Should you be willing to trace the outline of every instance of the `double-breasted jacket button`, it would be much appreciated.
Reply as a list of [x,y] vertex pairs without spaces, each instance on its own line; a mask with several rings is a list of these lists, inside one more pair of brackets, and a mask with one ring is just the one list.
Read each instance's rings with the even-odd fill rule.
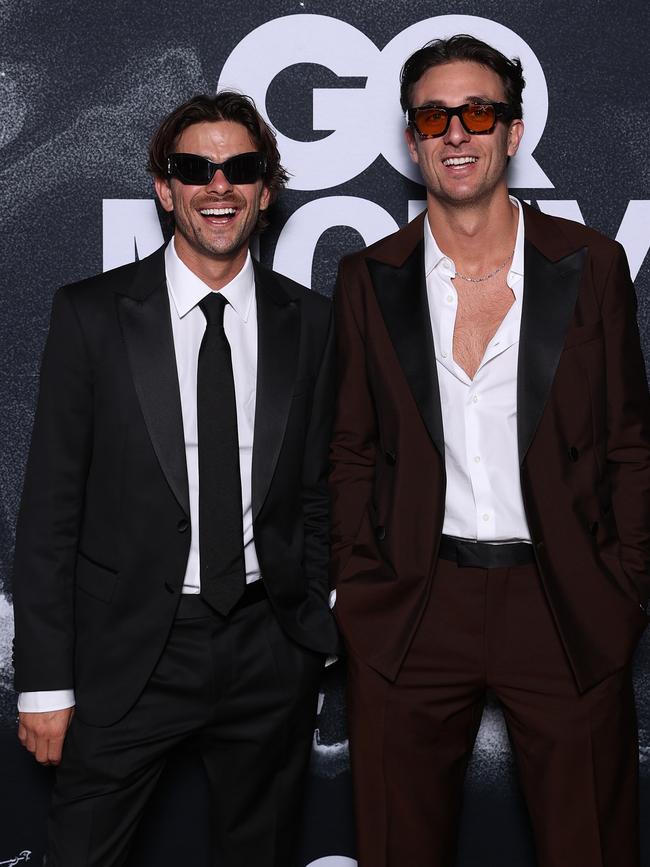
[[386,530],[384,526],[382,525],[378,525],[375,529],[376,537],[381,541],[385,539],[386,534]]
[[189,520],[183,518],[178,521],[177,526],[177,530],[179,533],[183,533],[187,531],[189,527]]
[[578,449],[574,446],[571,446],[568,450],[568,454],[569,458],[572,462],[576,462],[577,461],[579,457],[579,453]]
[[385,460],[387,465],[392,466],[396,465],[396,454],[390,450],[385,451]]

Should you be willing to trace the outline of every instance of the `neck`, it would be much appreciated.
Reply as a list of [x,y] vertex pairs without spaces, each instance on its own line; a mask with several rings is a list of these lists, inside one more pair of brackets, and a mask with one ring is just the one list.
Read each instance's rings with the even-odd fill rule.
[[181,261],[201,280],[213,290],[218,291],[231,282],[244,267],[248,253],[248,244],[231,253],[221,256],[216,254],[209,256],[191,246],[183,236],[176,232],[174,236],[174,245],[176,253]]
[[512,252],[515,244],[518,221],[517,207],[511,203],[507,194],[487,203],[473,203],[461,206],[428,196],[427,214],[432,233],[440,249],[453,260],[459,269],[471,273],[480,273],[499,263]]

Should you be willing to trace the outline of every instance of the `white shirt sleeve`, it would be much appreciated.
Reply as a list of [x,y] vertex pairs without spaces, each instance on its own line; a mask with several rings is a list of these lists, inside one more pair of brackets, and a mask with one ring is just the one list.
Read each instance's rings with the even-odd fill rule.
[[74,690],[70,689],[65,689],[61,690],[56,690],[25,692],[19,694],[17,705],[19,712],[35,713],[36,712],[50,712],[65,709],[75,705],[75,699]]

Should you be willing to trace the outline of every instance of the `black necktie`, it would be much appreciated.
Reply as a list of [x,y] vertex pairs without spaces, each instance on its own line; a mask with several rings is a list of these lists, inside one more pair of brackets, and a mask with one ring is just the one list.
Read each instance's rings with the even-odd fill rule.
[[211,607],[226,616],[245,590],[245,571],[243,545],[241,489],[236,405],[230,348],[223,326],[224,312],[227,300],[214,290],[198,304],[208,321],[200,349],[198,363],[197,400],[199,476],[199,539],[201,594]]

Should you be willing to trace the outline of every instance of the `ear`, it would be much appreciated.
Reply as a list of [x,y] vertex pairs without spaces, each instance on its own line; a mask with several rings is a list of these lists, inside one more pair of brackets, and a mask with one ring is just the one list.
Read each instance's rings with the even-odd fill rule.
[[261,190],[259,204],[259,210],[264,211],[268,208],[271,203],[271,194],[269,188],[265,185],[263,185]]
[[407,126],[404,133],[406,142],[410,157],[414,163],[419,164],[419,155],[418,155],[416,138],[411,127]]
[[524,124],[522,119],[516,119],[511,122],[508,130],[507,147],[507,154],[510,158],[515,155],[517,151],[523,135],[524,129]]
[[163,209],[168,212],[172,212],[174,210],[173,201],[170,183],[168,179],[156,176],[154,179],[154,186],[157,197]]

